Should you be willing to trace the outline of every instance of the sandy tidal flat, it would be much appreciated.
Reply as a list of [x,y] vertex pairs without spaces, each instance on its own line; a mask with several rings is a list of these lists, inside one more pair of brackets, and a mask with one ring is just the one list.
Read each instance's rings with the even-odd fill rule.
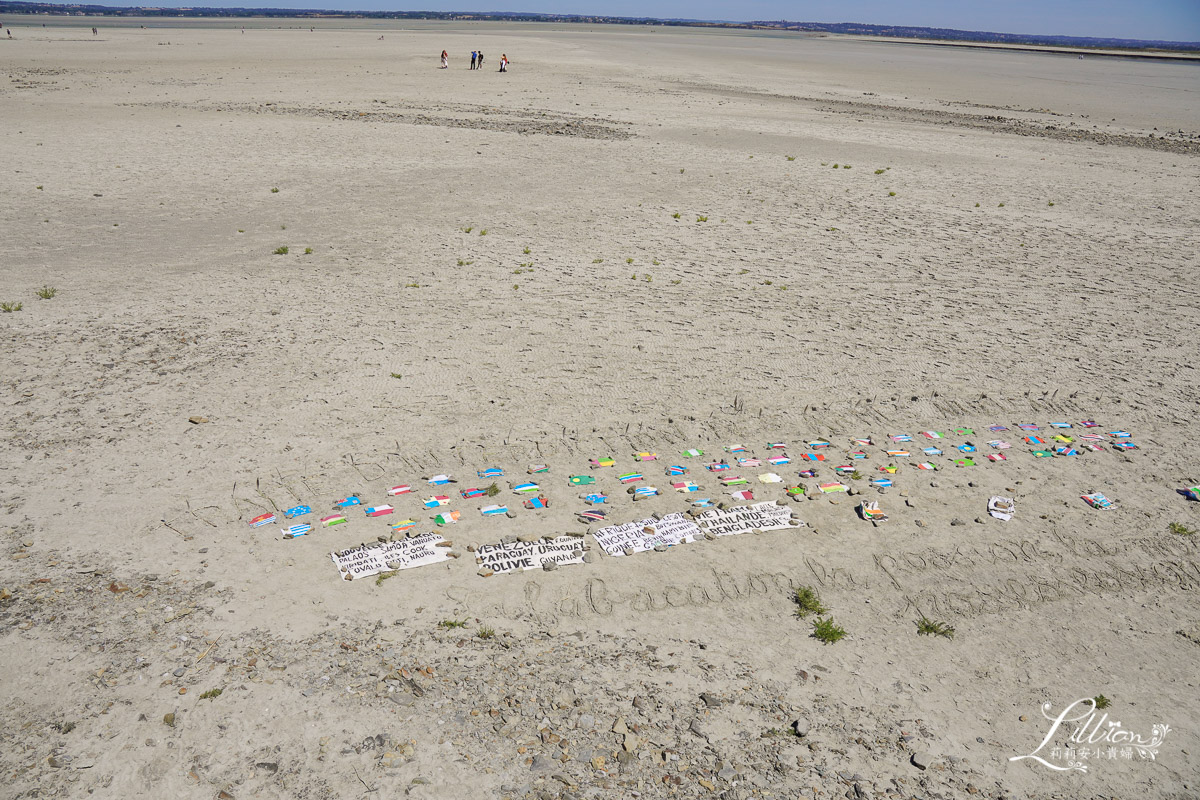
[[[315,23],[121,21],[9,17],[14,39],[1,39],[0,301],[22,307],[0,315],[0,639],[0,772],[7,796],[536,797],[1196,797],[1200,557],[1195,544],[1200,512],[1174,490],[1200,483],[1195,355],[1200,208],[1200,66],[733,32],[545,25]],[[576,512],[601,507],[617,525],[690,509],[671,483],[693,479],[712,500],[742,506],[703,464],[722,459],[802,525],[612,556],[583,534],[586,564],[481,577],[475,546],[589,531]],[[328,554],[376,541],[404,518],[450,542],[454,558],[380,579],[342,580]],[[1093,744],[1068,756],[1065,728],[1041,754],[1064,772],[1027,760],[1052,725],[1042,716],[1103,693],[1109,718],[1149,739],[1156,724],[1170,726],[1152,755]],[[810,586],[847,637],[823,646],[790,595]],[[1024,435],[1079,437],[1097,431],[1103,451],[1038,458]],[[350,506],[342,526],[315,523],[352,494],[396,510],[375,519]],[[313,532],[285,541],[283,509],[310,505]],[[550,507],[530,511],[514,486],[533,480]],[[860,500],[877,501],[889,520],[874,526],[854,512]],[[1016,500],[1010,523],[986,514],[993,494]],[[954,628],[953,639],[917,634],[922,615]],[[1107,512],[1082,503],[1090,489],[1117,501]],[[821,494],[816,485],[838,479],[859,494]],[[465,69],[475,48],[487,53],[483,71]],[[507,504],[513,515],[481,516],[486,504]],[[634,503],[636,484],[662,491]],[[461,497],[496,482],[497,496]]]

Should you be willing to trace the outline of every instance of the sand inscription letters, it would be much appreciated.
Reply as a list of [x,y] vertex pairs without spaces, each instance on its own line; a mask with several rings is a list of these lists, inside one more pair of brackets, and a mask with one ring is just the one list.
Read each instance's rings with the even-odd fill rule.
[[699,521],[705,528],[706,532],[716,536],[727,536],[744,534],[757,529],[765,531],[786,529],[793,526],[790,509],[779,505],[773,501],[755,503],[751,506],[728,509],[709,509],[699,516]]

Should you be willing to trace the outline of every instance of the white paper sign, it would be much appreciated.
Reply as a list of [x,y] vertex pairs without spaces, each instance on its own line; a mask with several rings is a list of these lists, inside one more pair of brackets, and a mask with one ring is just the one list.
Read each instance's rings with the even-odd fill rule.
[[498,574],[516,571],[542,568],[545,562],[552,561],[560,565],[583,563],[583,539],[579,537],[560,536],[553,539],[530,542],[516,542],[481,545],[476,552],[476,560],[480,567]]
[[707,510],[699,517],[699,521],[706,526],[706,532],[718,536],[723,536],[743,534],[755,529],[768,530],[776,530],[790,528],[791,511],[787,507],[779,506],[773,500],[746,506],[742,506],[724,510],[716,509]]
[[617,556],[623,555],[626,548],[636,552],[645,552],[660,544],[669,546],[692,542],[702,534],[699,527],[689,518],[680,513],[673,513],[658,519],[650,518],[621,525],[605,527],[594,532],[593,535],[598,544],[610,555]]
[[398,569],[406,569],[442,562],[449,559],[449,547],[437,547],[438,543],[445,541],[441,535],[434,533],[424,533],[412,538],[389,542],[372,544],[331,553],[331,558],[342,574],[343,579],[352,580]]

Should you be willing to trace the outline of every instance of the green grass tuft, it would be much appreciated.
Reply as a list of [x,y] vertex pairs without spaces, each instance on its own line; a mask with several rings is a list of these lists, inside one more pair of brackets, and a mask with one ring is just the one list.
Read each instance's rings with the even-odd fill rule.
[[935,635],[950,639],[954,637],[955,629],[944,622],[935,621],[923,616],[916,623],[918,633],[921,635]]
[[823,605],[817,592],[811,587],[803,586],[795,589],[793,599],[798,608],[794,612],[797,617],[804,618],[811,615],[822,615],[828,612],[827,608]]
[[467,620],[459,620],[447,619],[438,623],[438,626],[444,629],[448,629],[465,628],[467,624]]
[[1184,524],[1176,522],[1168,523],[1168,530],[1170,533],[1182,536],[1190,536],[1195,535],[1196,531],[1185,526]]
[[846,631],[842,628],[834,623],[833,619],[831,618],[819,618],[813,622],[813,632],[812,637],[817,639],[825,644],[830,644],[839,641],[846,636]]
[[478,630],[476,636],[481,639],[490,639],[494,637],[495,633],[494,629],[488,626],[481,626]]
[[56,287],[44,286],[36,291],[36,294],[39,299],[46,300],[56,297],[57,291]]
[[219,688],[215,688],[204,692],[198,698],[202,700],[207,699],[214,699],[218,697],[223,693],[223,689]]
[[275,187],[274,187],[270,190],[272,194],[273,193],[278,193],[280,192],[279,188]]
[[1093,698],[1097,710],[1103,710],[1109,708],[1111,705],[1111,700],[1102,694],[1101,694]]
[[273,254],[280,255],[285,255],[289,253],[289,246],[280,246],[273,251]]
[[23,306],[22,302],[0,302],[0,312],[9,313],[22,310]]

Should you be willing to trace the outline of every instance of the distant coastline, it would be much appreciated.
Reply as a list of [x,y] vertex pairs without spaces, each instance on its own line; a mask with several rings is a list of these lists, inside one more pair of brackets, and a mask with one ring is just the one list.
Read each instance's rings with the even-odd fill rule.
[[1200,59],[1200,42],[1189,42],[1003,33],[909,26],[890,26],[861,23],[820,23],[780,20],[739,22],[596,15],[575,15],[513,12],[339,11],[317,9],[128,7],[81,4],[62,4],[0,0],[0,15],[178,18],[370,19],[403,19],[449,21],[536,22],[695,27],[786,31],[811,34],[832,34],[911,44],[1009,49],[1052,53],[1187,60]]

